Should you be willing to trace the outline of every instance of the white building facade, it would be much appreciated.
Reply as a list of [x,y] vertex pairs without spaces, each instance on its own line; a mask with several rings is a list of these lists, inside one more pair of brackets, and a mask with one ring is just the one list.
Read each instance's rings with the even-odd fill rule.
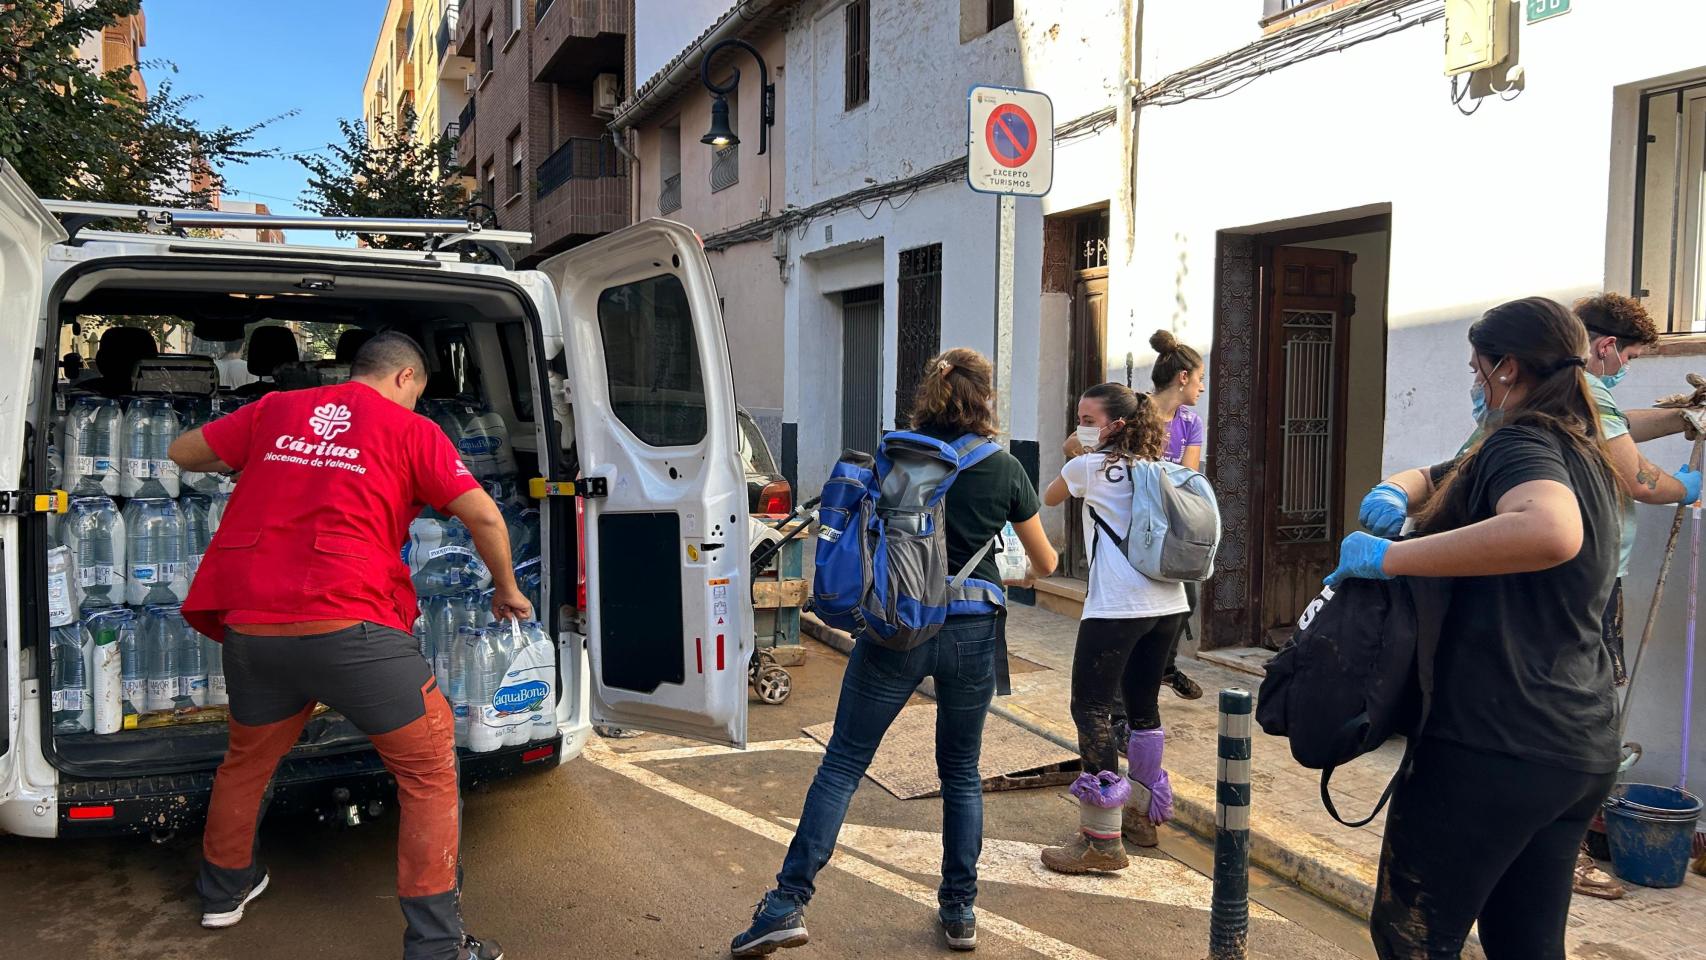
[[[1164,325],[1204,351],[1210,370],[1208,469],[1221,495],[1228,531],[1219,571],[1204,602],[1206,646],[1249,645],[1288,625],[1334,560],[1363,492],[1387,474],[1451,457],[1471,430],[1467,328],[1488,306],[1538,294],[1566,302],[1605,289],[1640,296],[1667,335],[1655,358],[1641,360],[1616,395],[1629,408],[1681,390],[1706,347],[1701,188],[1706,169],[1706,7],[1684,0],[1578,4],[1567,14],[1528,23],[1528,3],[1511,3],[1509,56],[1453,85],[1443,69],[1443,0],[1228,0],[1147,0],[1141,24],[1140,85],[1135,121],[1134,209],[1128,242],[1117,223],[1110,246],[1110,316],[1134,316],[1136,333]],[[1686,581],[1673,576],[1649,657],[1642,665],[1629,735],[1644,744],[1653,776],[1668,776],[1678,758]],[[1642,507],[1637,552],[1626,590],[1630,653],[1641,635],[1673,510]],[[1678,436],[1645,446],[1648,458],[1672,468],[1688,459],[1689,445]],[[1706,762],[1706,725],[1696,719],[1693,762]],[[1110,326],[1109,367],[1119,364],[1118,323]]]

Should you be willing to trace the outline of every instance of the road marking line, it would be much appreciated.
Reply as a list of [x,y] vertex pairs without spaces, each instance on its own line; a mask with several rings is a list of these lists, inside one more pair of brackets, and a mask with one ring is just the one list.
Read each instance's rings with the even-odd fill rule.
[[[794,837],[791,830],[646,770],[595,742],[589,742],[581,756],[588,761],[717,818],[786,847]],[[979,928],[1054,960],[1103,960],[1098,956],[984,909],[978,911]],[[873,884],[887,891],[932,908],[938,907],[936,891],[843,850],[827,865]]]
[[706,745],[645,751],[612,753],[625,762],[638,763],[735,755],[772,751],[789,751],[822,754],[824,748],[814,740],[804,737],[792,739],[765,741],[750,744],[743,750],[717,745]]
[[[1094,875],[1065,875],[1048,870],[1040,862],[1041,845],[1019,841],[985,838],[978,866],[978,881],[1027,886],[1076,894],[1096,895],[1208,911],[1212,898],[1212,882],[1198,872],[1170,858],[1132,856],[1131,866],[1117,873]],[[932,873],[939,869],[941,844],[939,833],[844,823],[837,842],[896,869],[914,873]],[[1283,918],[1252,902],[1250,917],[1275,921]],[[791,827],[798,821],[784,820]]]

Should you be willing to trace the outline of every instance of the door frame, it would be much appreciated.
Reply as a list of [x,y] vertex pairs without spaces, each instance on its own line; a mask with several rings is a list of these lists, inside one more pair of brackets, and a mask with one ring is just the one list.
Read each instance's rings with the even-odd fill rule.
[[[1223,533],[1214,575],[1201,593],[1202,650],[1259,644],[1268,490],[1267,398],[1272,380],[1266,321],[1271,305],[1268,267],[1276,247],[1391,230],[1391,214],[1384,213],[1262,233],[1219,232],[1216,239],[1213,353],[1214,363],[1206,473],[1214,487],[1222,516]],[[1345,397],[1342,392],[1335,404],[1342,430]]]

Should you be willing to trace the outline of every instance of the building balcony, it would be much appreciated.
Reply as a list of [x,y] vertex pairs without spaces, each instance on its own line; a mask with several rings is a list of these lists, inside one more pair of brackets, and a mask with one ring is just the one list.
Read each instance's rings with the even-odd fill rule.
[[476,100],[471,97],[462,109],[456,122],[458,137],[456,151],[457,164],[460,168],[466,169],[474,163],[476,151],[476,137],[474,128]]
[[456,47],[460,22],[460,0],[447,0],[436,34],[435,42],[438,55],[438,80],[456,80],[467,75],[473,70],[472,57],[463,55]]
[[658,199],[658,213],[663,216],[681,209],[682,203],[681,175],[678,173],[663,179]]
[[[461,2],[456,2],[457,15],[450,28],[450,50],[456,56],[472,60],[475,54],[476,36],[475,18],[471,7],[465,11],[462,9]],[[464,16],[464,11],[469,15]]]
[[625,37],[632,31],[632,3],[619,0],[537,0],[535,8],[536,24],[531,39],[535,81],[577,85],[590,82],[598,73],[611,73],[621,76],[624,72]]
[[537,187],[533,215],[536,253],[553,252],[571,245],[573,241],[603,234],[622,228],[629,223],[629,179],[627,165],[609,138],[577,138],[570,140],[550,156],[536,171]]

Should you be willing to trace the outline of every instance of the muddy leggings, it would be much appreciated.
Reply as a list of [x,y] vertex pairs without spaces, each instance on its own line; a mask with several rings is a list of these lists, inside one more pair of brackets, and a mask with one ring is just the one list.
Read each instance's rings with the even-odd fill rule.
[[1459,957],[1472,924],[1479,922],[1479,937],[1488,960],[1563,960],[1574,863],[1589,822],[1615,782],[1616,773],[1590,774],[1485,752],[1426,737],[1418,745],[1394,795],[1386,825],[1371,925],[1374,946],[1381,960],[1429,960]]
[[1073,662],[1071,711],[1077,730],[1081,758],[1087,771],[1117,771],[1127,745],[1119,738],[1116,717],[1123,702],[1131,730],[1146,730],[1160,727],[1158,697],[1162,674],[1169,651],[1187,616],[1182,613],[1159,617],[1126,619],[1087,619],[1080,622]]

